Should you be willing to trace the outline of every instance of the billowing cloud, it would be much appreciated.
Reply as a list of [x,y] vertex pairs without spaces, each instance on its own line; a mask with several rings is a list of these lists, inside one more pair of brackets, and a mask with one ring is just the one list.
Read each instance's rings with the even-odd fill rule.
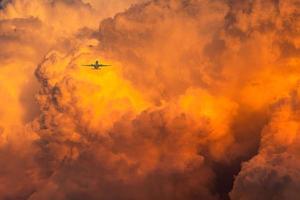
[[[104,15],[94,10],[90,5],[80,1],[39,1],[13,0],[11,1],[1,1],[0,16],[0,47],[1,45],[0,58],[1,63],[0,72],[0,91],[1,95],[0,118],[0,161],[1,165],[0,176],[0,199],[28,199],[31,194],[36,191],[36,185],[41,184],[35,159],[37,151],[35,141],[38,137],[35,131],[34,125],[31,124],[32,120],[40,115],[40,109],[35,99],[39,89],[39,84],[35,77],[34,72],[38,65],[50,49],[57,49],[63,51],[67,51],[71,48],[75,48],[82,38],[87,38],[92,37],[93,32],[98,28],[98,24]],[[114,14],[111,6],[110,15]]]
[[[5,4],[0,12],[0,44],[7,46],[0,54],[2,63],[0,92],[5,94],[0,111],[0,134],[1,140],[0,163],[6,166],[0,172],[0,199],[62,200],[77,199],[137,199],[141,200],[160,199],[180,200],[199,199],[297,199],[298,181],[298,155],[297,150],[298,114],[299,60],[298,14],[299,6],[296,0],[278,1],[268,0],[240,1],[189,0],[117,1],[37,1],[15,0]],[[80,65],[93,62],[97,59],[113,66],[99,70],[91,70]]]
[[299,198],[298,193],[300,187],[299,180],[299,131],[299,91],[297,90],[292,93],[289,97],[282,99],[282,101],[275,105],[274,104],[275,110],[269,123],[262,132],[262,139],[259,154],[243,165],[242,171],[241,171],[236,179],[233,190],[231,194],[232,199],[291,199],[295,200]]

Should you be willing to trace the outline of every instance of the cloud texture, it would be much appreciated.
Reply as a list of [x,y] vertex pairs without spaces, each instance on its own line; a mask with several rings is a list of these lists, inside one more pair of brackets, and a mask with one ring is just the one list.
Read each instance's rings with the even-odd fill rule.
[[[0,199],[57,200],[93,199],[184,200],[200,199],[211,200],[297,199],[299,188],[299,151],[298,147],[299,101],[299,2],[295,0],[276,1],[270,0],[256,0],[250,1],[192,0],[112,1],[91,1],[71,0],[39,1],[13,0],[2,4],[0,12],[0,44],[1,48],[0,57],[0,91],[3,95],[0,111],[0,182]],[[97,59],[114,66],[98,71],[92,70],[81,66]]]

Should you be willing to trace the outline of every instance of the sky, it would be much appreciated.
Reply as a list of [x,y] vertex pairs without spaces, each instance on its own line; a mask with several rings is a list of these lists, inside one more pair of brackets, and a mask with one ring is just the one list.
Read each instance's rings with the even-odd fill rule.
[[[299,94],[300,66],[300,4],[297,0],[112,0],[1,0],[0,22],[0,200],[100,200],[153,200],[229,200],[297,200],[300,187],[300,154],[299,143],[300,99]],[[98,71],[81,65],[93,63],[97,60],[113,66]]]

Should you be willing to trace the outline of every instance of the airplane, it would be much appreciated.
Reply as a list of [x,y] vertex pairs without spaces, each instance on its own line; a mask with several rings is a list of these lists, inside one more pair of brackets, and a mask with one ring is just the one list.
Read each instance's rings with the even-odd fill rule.
[[87,66],[92,67],[96,70],[103,68],[101,67],[106,67],[111,66],[113,65],[109,65],[101,64],[97,59],[95,63],[96,64],[82,65],[83,66]]

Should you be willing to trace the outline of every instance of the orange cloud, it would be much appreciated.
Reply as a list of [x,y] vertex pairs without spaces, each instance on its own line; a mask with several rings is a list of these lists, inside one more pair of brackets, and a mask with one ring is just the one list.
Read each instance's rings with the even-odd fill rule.
[[[208,199],[296,199],[298,161],[297,139],[298,125],[299,40],[297,32],[299,6],[295,0],[279,1],[266,0],[242,1],[180,1],[176,0],[136,1],[38,1],[14,0],[6,4],[0,11],[0,44],[7,47],[0,52],[0,61],[4,64],[0,69],[0,91],[3,95],[0,111],[0,165],[6,167],[0,173],[0,199],[26,199],[33,200],[62,199],[137,199],[141,200],[156,199]],[[96,71],[80,65],[91,63],[98,59],[114,66]],[[122,13],[114,14],[134,3],[138,3]],[[24,169],[19,165],[24,162]]]

